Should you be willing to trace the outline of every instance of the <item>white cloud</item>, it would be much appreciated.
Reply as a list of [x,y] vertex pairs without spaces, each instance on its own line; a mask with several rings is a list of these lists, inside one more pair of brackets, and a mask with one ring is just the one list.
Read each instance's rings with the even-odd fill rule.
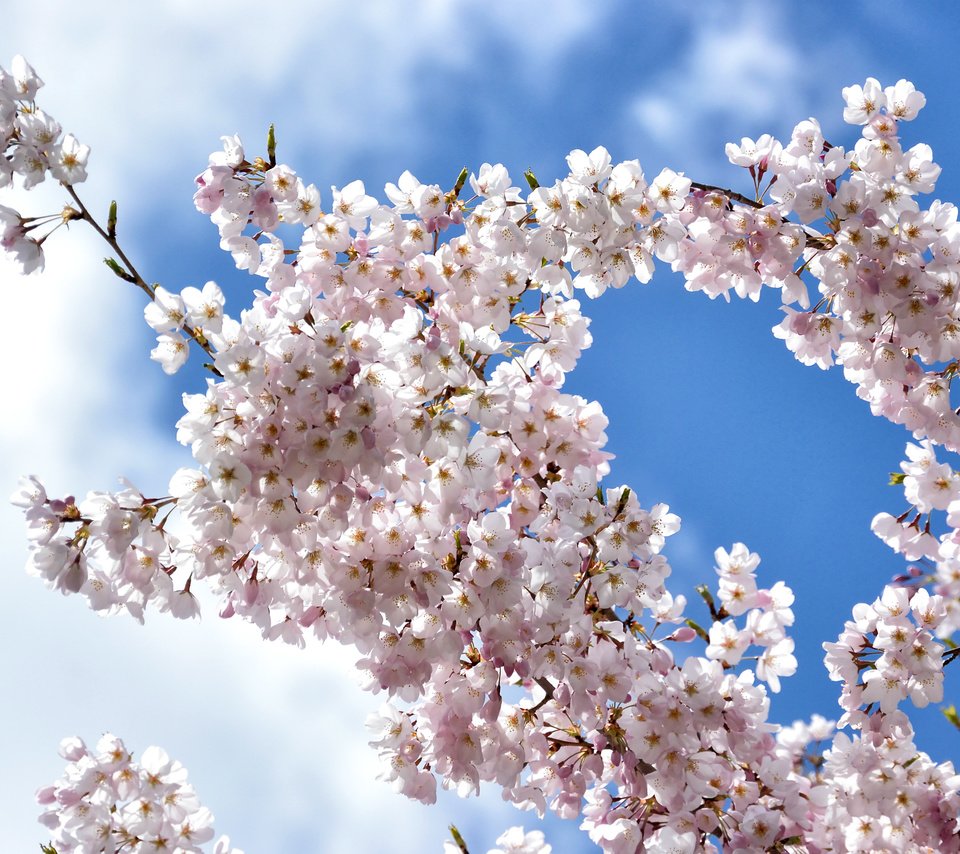
[[722,146],[717,144],[717,133],[705,138],[702,130],[712,121],[721,126],[720,131],[756,136],[764,132],[785,132],[810,111],[829,117],[831,106],[836,107],[836,92],[812,86],[810,69],[818,66],[827,49],[821,44],[798,45],[797,39],[788,33],[783,13],[773,4],[747,3],[698,4],[687,13],[689,39],[677,57],[657,74],[652,75],[628,108],[633,133],[639,132],[671,155],[671,162],[689,170],[704,169],[722,159]]
[[287,157],[303,153],[337,162],[387,147],[395,149],[423,144],[435,149],[444,143],[417,113],[418,103],[445,77],[468,68],[480,77],[494,47],[510,52],[524,70],[516,85],[549,78],[571,43],[588,35],[606,15],[608,3],[585,4],[570,0],[516,4],[422,0],[414,4],[380,0],[361,3],[292,1],[275,18],[254,0],[207,0],[199,13],[196,3],[179,0],[149,7],[93,0],[82,4],[60,4],[54,21],[37,27],[34,9],[18,4],[5,11],[5,27],[0,36],[0,64],[16,52],[26,55],[49,84],[42,94],[47,108],[93,149],[91,192],[109,193],[102,180],[105,166],[139,191],[126,208],[152,208],[164,196],[183,204],[192,177],[222,134],[242,132],[247,143],[260,149],[269,122],[277,122],[280,146]]

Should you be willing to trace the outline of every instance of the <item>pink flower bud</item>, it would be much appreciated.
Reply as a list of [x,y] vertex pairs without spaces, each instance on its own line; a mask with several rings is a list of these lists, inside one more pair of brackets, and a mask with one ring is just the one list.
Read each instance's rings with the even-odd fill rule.
[[87,749],[83,740],[76,736],[72,736],[63,739],[60,743],[59,747],[59,751],[60,756],[69,761],[73,762],[77,761],[87,754]]
[[305,610],[298,621],[301,626],[308,629],[321,616],[322,610],[319,606],[311,606]]
[[498,692],[492,692],[483,706],[480,711],[480,715],[483,720],[487,722],[493,722],[498,718],[502,704],[502,699]]
[[864,293],[874,296],[878,295],[880,290],[879,283],[879,277],[871,274],[862,274],[857,276],[857,281]]
[[35,797],[38,804],[46,806],[56,802],[56,790],[55,786],[46,786],[37,790]]
[[[337,395],[343,403],[348,403],[354,400],[357,394],[357,389],[353,382],[354,376],[359,372],[359,368],[356,367],[356,363],[349,363],[347,369],[349,378],[347,382],[340,384],[338,388]],[[352,365],[354,368],[352,371]]]
[[598,754],[591,754],[585,758],[582,764],[582,771],[587,774],[599,777],[603,773],[604,765],[604,759]]
[[55,799],[61,806],[66,807],[74,806],[83,800],[84,795],[73,789],[65,788],[61,788],[56,791]]
[[655,672],[661,674],[666,674],[673,665],[673,656],[665,649],[659,646],[651,653],[651,669]]
[[259,584],[257,578],[250,578],[244,585],[244,603],[248,606],[252,606],[256,602],[259,591]]

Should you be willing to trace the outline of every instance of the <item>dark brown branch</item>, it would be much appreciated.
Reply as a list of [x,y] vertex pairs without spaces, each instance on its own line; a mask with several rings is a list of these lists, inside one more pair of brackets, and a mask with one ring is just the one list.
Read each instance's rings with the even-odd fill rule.
[[[696,189],[706,192],[716,192],[728,198],[728,200],[735,201],[755,209],[762,209],[767,206],[758,200],[749,198],[740,193],[723,188],[698,182],[692,181],[691,186]],[[805,247],[820,250],[825,250],[832,247],[832,235],[815,235],[805,232]],[[790,222],[785,218],[781,217],[783,222]]]
[[721,194],[732,200],[757,209],[761,209],[766,206],[763,203],[745,196],[737,192],[715,186],[692,181],[691,186],[696,189],[707,192],[716,192]]

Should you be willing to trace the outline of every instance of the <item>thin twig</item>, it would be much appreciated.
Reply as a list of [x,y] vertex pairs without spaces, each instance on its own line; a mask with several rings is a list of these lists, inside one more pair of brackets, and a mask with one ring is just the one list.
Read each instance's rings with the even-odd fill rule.
[[[156,298],[154,286],[150,285],[140,274],[120,246],[115,236],[104,229],[94,218],[71,185],[63,185],[79,208],[82,219],[88,222],[117,255],[125,267],[131,278],[132,283],[142,290],[153,302]],[[185,322],[182,327],[185,333],[213,359],[215,355],[212,348],[203,335]],[[211,371],[219,376],[223,376],[213,365],[209,365]]]

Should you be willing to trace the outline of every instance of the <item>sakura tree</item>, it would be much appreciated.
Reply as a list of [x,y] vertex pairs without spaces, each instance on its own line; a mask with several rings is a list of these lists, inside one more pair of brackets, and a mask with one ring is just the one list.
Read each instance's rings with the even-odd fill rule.
[[[566,177],[543,186],[528,172],[522,190],[499,163],[461,172],[447,189],[403,172],[379,202],[358,179],[325,195],[279,158],[272,127],[261,156],[229,136],[196,180],[195,206],[212,220],[237,268],[263,280],[249,307],[231,317],[216,283],[175,290],[147,282],[118,242],[116,204],[100,221],[79,195],[90,151],[36,105],[39,77],[21,56],[0,77],[1,185],[59,181],[67,197],[64,209],[38,218],[1,206],[2,246],[26,274],[40,268],[61,224],[88,224],[108,245],[107,271],[146,293],[145,319],[158,336],[151,357],[173,375],[195,349],[210,374],[205,394],[186,394],[176,437],[191,449],[196,465],[173,472],[166,495],[149,497],[127,482],[117,492],[51,497],[37,477],[26,477],[12,500],[24,509],[31,546],[28,572],[104,614],[124,613],[142,623],[149,609],[191,619],[204,607],[255,625],[265,639],[305,647],[329,639],[357,647],[368,689],[385,697],[381,712],[367,722],[387,779],[405,796],[433,803],[438,784],[466,796],[492,784],[519,808],[574,819],[603,851],[959,851],[960,775],[916,749],[904,700],[920,707],[943,699],[943,667],[957,656],[950,638],[960,624],[960,477],[936,456],[960,451],[960,419],[949,398],[960,361],[960,226],[952,203],[919,204],[940,175],[928,145],[901,145],[899,124],[914,119],[926,101],[907,81],[846,87],[844,119],[862,130],[852,149],[828,143],[815,119],[801,121],[785,143],[768,136],[727,145],[726,156],[746,173],[743,193],[697,182],[667,168],[648,180],[636,159],[615,164],[605,149],[570,152]],[[769,697],[795,670],[792,592],[783,582],[758,578],[759,557],[741,542],[715,551],[717,584],[702,586],[696,615],[670,589],[666,542],[681,523],[665,504],[643,507],[629,486],[610,486],[603,408],[562,388],[591,337],[582,302],[633,281],[650,282],[658,261],[683,274],[688,290],[757,300],[763,286],[781,291],[784,318],[773,331],[805,365],[840,366],[872,411],[911,431],[901,475],[908,512],[876,516],[875,532],[913,565],[854,612],[836,642],[824,643],[830,678],[840,682],[842,717],[781,726],[769,719]],[[215,833],[182,768],[157,747],[137,761],[114,735],[91,748],[73,736],[62,743],[65,776],[38,794],[53,851],[200,851]],[[547,853],[542,834],[511,828],[496,851]],[[465,852],[468,844],[455,832],[448,850]]]

